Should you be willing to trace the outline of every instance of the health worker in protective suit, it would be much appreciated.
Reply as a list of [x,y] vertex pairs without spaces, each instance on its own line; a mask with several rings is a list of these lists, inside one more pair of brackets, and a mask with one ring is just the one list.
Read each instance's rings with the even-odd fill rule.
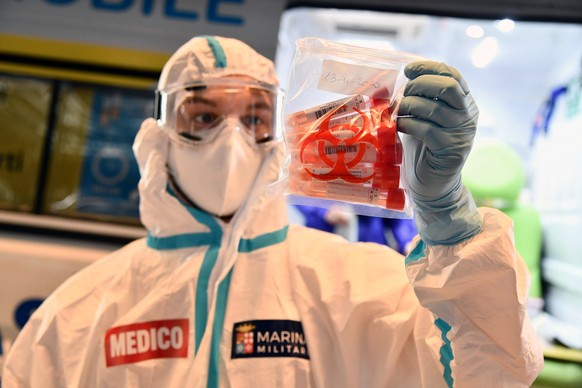
[[3,387],[366,387],[529,387],[543,365],[542,353],[526,313],[528,270],[513,246],[511,221],[496,209],[477,209],[460,179],[461,168],[470,150],[477,124],[478,110],[463,78],[454,68],[435,62],[414,62],[404,69],[409,80],[400,106],[398,128],[405,136],[406,172],[419,233],[407,258],[380,244],[350,243],[336,235],[288,223],[285,198],[266,195],[266,188],[277,180],[285,151],[277,123],[278,83],[273,63],[238,40],[207,36],[192,38],[171,57],[159,78],[159,117],[145,120],[133,145],[142,176],[139,186],[141,218],[148,236],[134,242],[89,266],[66,281],[32,316],[7,355],[3,376]]

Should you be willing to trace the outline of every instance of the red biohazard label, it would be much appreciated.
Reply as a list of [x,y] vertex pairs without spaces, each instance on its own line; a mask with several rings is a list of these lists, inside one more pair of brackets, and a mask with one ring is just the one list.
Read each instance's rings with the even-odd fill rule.
[[105,335],[105,351],[107,367],[131,363],[158,358],[186,358],[188,353],[189,331],[189,319],[174,319],[172,320],[162,320],[138,323],[110,328]]
[[[300,159],[302,163],[306,163],[306,154],[311,150],[325,166],[332,169],[322,174],[317,174],[305,167],[305,172],[315,179],[323,181],[328,181],[338,179],[351,183],[363,183],[372,179],[375,173],[373,171],[368,175],[361,176],[353,173],[350,169],[352,169],[362,161],[368,148],[374,150],[374,153],[381,154],[380,145],[377,138],[370,133],[370,118],[363,112],[356,108],[353,108],[362,120],[362,126],[361,128],[351,124],[342,124],[330,127],[331,115],[322,122],[318,131],[314,131],[302,141],[300,153]],[[344,139],[334,136],[334,133],[339,131],[348,132],[352,132],[354,136]],[[347,155],[353,150],[354,155],[349,159]],[[336,158],[330,157],[332,153]],[[313,150],[314,146],[318,151]]]

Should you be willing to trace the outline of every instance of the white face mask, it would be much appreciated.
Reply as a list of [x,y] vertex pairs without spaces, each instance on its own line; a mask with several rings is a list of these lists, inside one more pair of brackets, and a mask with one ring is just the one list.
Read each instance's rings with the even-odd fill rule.
[[219,128],[213,128],[220,133],[211,143],[197,146],[187,145],[174,140],[170,142],[168,161],[170,172],[181,191],[198,207],[216,216],[225,216],[233,214],[242,206],[251,190],[266,154],[264,147],[251,146],[252,141],[244,138],[245,134],[241,129],[238,119],[234,118],[228,118],[222,122]]

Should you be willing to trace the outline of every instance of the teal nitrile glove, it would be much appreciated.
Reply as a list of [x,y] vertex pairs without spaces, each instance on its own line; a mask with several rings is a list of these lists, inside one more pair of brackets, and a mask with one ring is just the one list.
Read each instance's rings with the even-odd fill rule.
[[478,121],[478,109],[465,81],[457,70],[442,63],[427,61],[418,61],[406,66],[404,73],[410,80],[406,86],[398,110],[398,130],[408,135],[403,137],[405,174],[414,208],[416,222],[420,235],[424,242],[430,245],[453,245],[473,236],[480,231],[482,222],[471,195],[461,182],[461,170],[471,149]]

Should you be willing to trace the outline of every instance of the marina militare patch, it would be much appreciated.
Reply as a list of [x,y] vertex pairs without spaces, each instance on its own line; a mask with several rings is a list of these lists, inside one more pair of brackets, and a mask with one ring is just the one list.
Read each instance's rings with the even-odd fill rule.
[[235,323],[233,329],[231,358],[278,357],[294,357],[298,358],[309,359],[309,355],[306,341],[301,322],[289,320],[253,320]]

